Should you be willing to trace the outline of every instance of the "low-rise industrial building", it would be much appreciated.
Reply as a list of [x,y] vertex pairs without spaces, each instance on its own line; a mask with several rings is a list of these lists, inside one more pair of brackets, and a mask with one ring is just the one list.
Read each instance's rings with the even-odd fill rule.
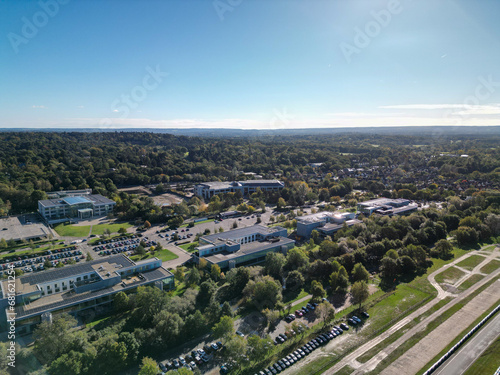
[[202,197],[207,200],[218,194],[227,193],[233,193],[240,192],[243,196],[247,196],[255,192],[259,189],[263,191],[278,191],[284,188],[284,183],[277,180],[247,180],[245,181],[221,182],[208,182],[197,184],[194,188],[194,194]]
[[305,239],[310,238],[313,230],[317,230],[321,232],[320,229],[324,228],[324,231],[329,233],[324,235],[330,235],[342,227],[344,222],[349,226],[353,225],[359,221],[352,219],[356,218],[354,213],[346,212],[348,213],[330,212],[325,211],[303,216],[296,217],[297,223],[297,235]]
[[418,205],[414,204],[411,204],[411,200],[405,199],[379,198],[371,200],[358,203],[357,207],[358,211],[366,215],[370,215],[374,213],[391,216],[394,215],[401,215],[410,213],[417,210]]
[[97,194],[85,194],[81,195],[70,195],[44,200],[38,201],[38,212],[51,224],[68,220],[73,218],[82,219],[89,219],[93,217],[104,216],[113,211],[116,202],[101,195]]
[[[90,309],[95,313],[100,309],[112,303],[115,294],[122,291],[127,293],[133,291],[140,286],[155,286],[163,290],[171,290],[174,286],[174,275],[162,267],[162,261],[157,258],[153,258],[138,262],[133,261],[124,254],[120,254],[101,259],[21,276],[12,281],[7,279],[1,281],[0,309],[4,311],[7,318],[15,314],[16,330],[21,334],[30,333],[36,325],[42,321],[42,316],[46,317],[63,312],[77,315]],[[9,294],[11,299],[15,297],[15,306],[13,311],[8,303]],[[2,317],[1,321],[7,321]]]
[[197,251],[194,257],[197,262],[202,257],[212,264],[218,264],[221,269],[230,269],[239,266],[246,266],[256,264],[265,260],[267,253],[272,252],[279,252],[286,254],[288,250],[295,246],[295,241],[291,239],[287,238],[287,229],[280,227],[273,227],[269,228],[261,225],[254,225],[254,226],[237,229],[229,231],[200,237],[199,245],[196,249]]

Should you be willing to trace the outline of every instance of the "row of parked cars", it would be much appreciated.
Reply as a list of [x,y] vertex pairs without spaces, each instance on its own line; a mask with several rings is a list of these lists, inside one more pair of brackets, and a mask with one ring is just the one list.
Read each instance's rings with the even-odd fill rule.
[[135,239],[138,237],[142,237],[142,234],[138,234],[140,235],[132,235],[117,237],[107,240],[102,240],[98,241],[92,245],[101,245],[112,244],[118,242],[120,242],[131,239]]
[[[82,254],[80,250],[61,252],[70,248],[66,248],[64,249],[59,249],[45,252],[50,255],[34,257],[26,259],[22,259],[11,263],[14,268],[21,268],[25,272],[29,272],[40,271],[45,269],[43,263],[47,260],[51,261],[53,267],[60,262],[64,264],[68,263],[69,260],[72,259],[79,263],[81,255],[83,259]],[[9,267],[9,263],[0,264],[0,275]]]
[[[341,323],[339,326],[335,326],[330,330],[317,336],[316,338],[311,340],[306,344],[292,353],[255,375],[274,375],[284,370],[292,365],[296,362],[309,354],[320,346],[328,342],[334,338],[340,335],[345,331],[349,330],[349,326],[345,323]],[[291,333],[280,334],[273,340],[276,345],[284,342],[296,333],[292,331]],[[353,316],[347,320],[350,324],[355,325],[362,323],[362,320],[355,316]],[[365,312],[360,313],[364,318],[368,318],[369,314]]]
[[331,330],[321,334],[293,352],[265,369],[260,371],[255,375],[273,375],[281,372],[295,363],[304,358],[312,352],[321,346],[325,344],[331,340],[338,335],[342,334],[343,330],[339,327],[336,327]]
[[157,244],[155,240],[148,240],[146,236],[143,240],[135,239],[117,242],[112,244],[101,245],[96,247],[95,250],[100,252],[98,254],[101,256],[116,254],[124,252],[133,252],[139,245],[141,241],[145,243],[148,248]]
[[65,253],[70,252],[76,250],[76,246],[71,246],[67,247],[53,250],[48,250],[41,253],[30,254],[19,256],[13,256],[7,257],[0,259],[0,269],[6,269],[10,263],[15,267],[24,267],[24,266],[42,262],[45,260],[45,256],[53,255],[60,253]]
[[170,370],[174,370],[183,367],[192,370],[201,365],[208,362],[213,358],[213,354],[224,349],[223,343],[219,341],[217,342],[205,345],[203,348],[193,350],[187,355],[185,357],[181,356],[171,361],[167,361],[166,363],[158,363],[161,373],[159,374],[163,374]]
[[285,321],[289,323],[296,319],[297,318],[302,317],[310,312],[315,310],[315,308],[319,305],[316,303],[308,303],[308,304],[300,309],[296,310],[294,314],[289,314],[285,319]]

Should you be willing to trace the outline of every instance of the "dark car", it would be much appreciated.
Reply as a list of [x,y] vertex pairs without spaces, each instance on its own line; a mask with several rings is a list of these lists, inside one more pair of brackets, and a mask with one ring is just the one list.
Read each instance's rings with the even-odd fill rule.
[[168,370],[168,369],[164,364],[160,362],[159,364],[158,362],[158,365],[161,371],[163,372],[167,372]]

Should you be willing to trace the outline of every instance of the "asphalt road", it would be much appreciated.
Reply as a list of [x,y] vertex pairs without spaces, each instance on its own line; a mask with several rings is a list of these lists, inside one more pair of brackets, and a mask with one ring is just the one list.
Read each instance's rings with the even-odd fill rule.
[[457,352],[434,373],[441,375],[454,375],[463,374],[500,334],[500,313],[497,313],[493,319],[492,319],[479,331]]

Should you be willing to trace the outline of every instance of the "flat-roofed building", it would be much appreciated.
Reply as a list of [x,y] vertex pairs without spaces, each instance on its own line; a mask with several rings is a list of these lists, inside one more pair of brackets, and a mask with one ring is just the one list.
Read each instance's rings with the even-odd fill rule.
[[[161,289],[169,290],[174,287],[174,278],[172,273],[162,267],[162,261],[157,258],[152,258],[137,263],[122,254],[96,260],[17,277],[13,288],[8,280],[1,280],[0,308],[5,311],[6,318],[15,314],[16,330],[21,334],[30,333],[35,326],[41,322],[43,314],[55,314],[64,312],[76,315],[85,310],[101,308],[112,303],[114,295],[121,291],[128,293],[134,291],[139,286],[155,286]],[[8,305],[9,293],[13,294],[16,304],[13,312]]]
[[218,264],[221,269],[228,269],[244,265],[250,265],[259,263],[265,260],[267,253],[272,252],[281,252],[285,255],[288,250],[295,246],[295,241],[287,238],[287,229],[280,227],[273,227],[269,228],[261,225],[256,225],[247,227],[200,237],[199,245],[196,249],[195,260],[202,258],[206,259],[210,264]]
[[[411,201],[407,199],[378,198],[371,200],[358,203],[357,207],[360,212],[367,215],[370,215],[375,212],[380,213],[386,211],[388,215],[391,210],[401,208],[410,205]],[[417,205],[413,205],[409,207],[416,207],[408,210],[396,210],[391,214],[401,214],[404,212],[411,212],[417,209]]]
[[244,197],[255,192],[259,189],[263,191],[278,191],[284,188],[284,183],[277,180],[248,180],[244,181],[222,182],[208,182],[197,184],[194,188],[194,194],[209,200],[215,195],[226,193],[233,193],[240,192]]
[[[297,235],[306,239],[310,238],[312,231],[316,229],[317,230],[330,224],[335,225],[341,225],[340,227],[341,229],[343,223],[347,221],[347,225],[354,225],[353,219],[355,218],[355,214],[349,212],[345,213],[335,212],[329,212],[326,211],[304,216],[300,216],[296,218],[297,222]],[[332,230],[334,226],[330,226],[330,230]]]
[[71,195],[38,201],[38,212],[50,223],[54,223],[64,221],[72,218],[85,219],[89,219],[93,217],[104,216],[113,211],[116,202],[99,194],[85,194],[83,195]]

